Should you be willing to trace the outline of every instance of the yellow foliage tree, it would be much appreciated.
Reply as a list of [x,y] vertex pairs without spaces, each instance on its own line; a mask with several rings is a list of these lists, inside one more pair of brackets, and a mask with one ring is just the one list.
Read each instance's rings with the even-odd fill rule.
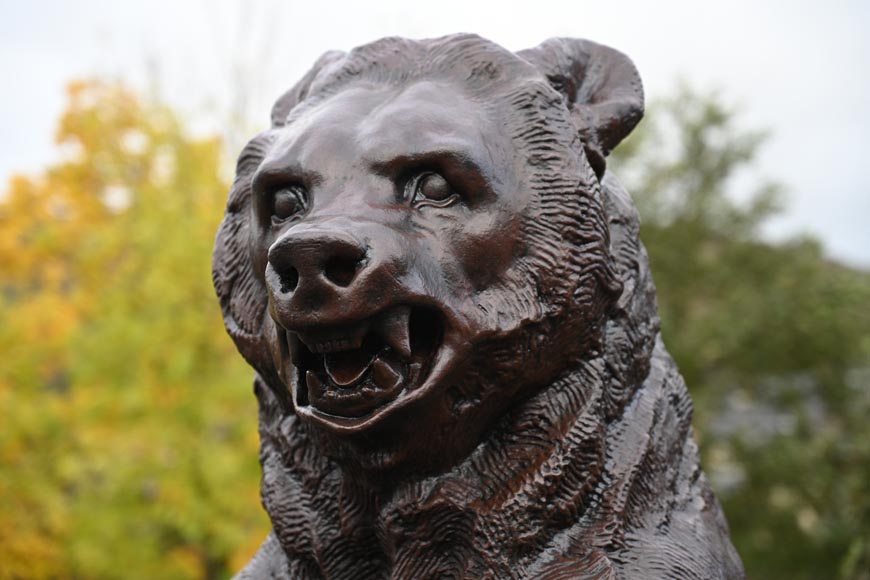
[[169,108],[139,99],[119,85],[87,80],[69,85],[67,106],[56,137],[65,158],[36,177],[14,177],[0,202],[0,406],[4,409],[0,435],[0,580],[54,578],[223,578],[246,562],[269,528],[259,505],[255,400],[250,391],[251,375],[225,334],[210,279],[210,253],[228,185],[220,178],[221,150],[219,140],[190,138]]

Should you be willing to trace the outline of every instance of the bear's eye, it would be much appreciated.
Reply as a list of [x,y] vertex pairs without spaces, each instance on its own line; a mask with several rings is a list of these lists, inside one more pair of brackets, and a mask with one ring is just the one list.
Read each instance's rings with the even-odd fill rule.
[[300,186],[295,185],[282,188],[276,191],[273,197],[273,203],[272,220],[274,224],[280,224],[297,214],[303,211],[305,207],[305,202],[304,189]]
[[411,190],[408,196],[415,207],[424,207],[428,206],[437,207],[446,207],[456,202],[459,198],[458,194],[453,190],[447,180],[438,173],[430,172],[424,172],[419,175],[410,182]]

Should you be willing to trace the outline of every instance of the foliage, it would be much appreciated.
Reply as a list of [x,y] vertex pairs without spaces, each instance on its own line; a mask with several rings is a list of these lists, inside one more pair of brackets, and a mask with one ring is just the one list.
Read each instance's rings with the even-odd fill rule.
[[251,555],[269,527],[258,503],[256,408],[248,386],[252,377],[224,332],[210,280],[210,252],[228,186],[219,178],[220,148],[218,140],[189,138],[168,109],[140,101],[121,87],[97,82],[79,82],[69,87],[69,106],[61,120],[57,139],[67,157],[35,178],[16,177],[0,203],[0,353],[0,404],[6,410],[0,435],[0,578],[225,578]]
[[683,87],[673,98],[653,106],[648,122],[615,153],[616,174],[624,176],[643,216],[642,237],[647,247],[658,292],[664,339],[678,363],[696,402],[695,426],[707,469],[724,505],[734,540],[751,578],[870,578],[870,364],[870,273],[852,270],[825,259],[818,242],[808,237],[774,245],[764,241],[759,229],[778,209],[780,186],[765,182],[736,201],[732,189],[747,178],[750,169],[764,135],[738,128],[736,112],[715,95],[701,95]]

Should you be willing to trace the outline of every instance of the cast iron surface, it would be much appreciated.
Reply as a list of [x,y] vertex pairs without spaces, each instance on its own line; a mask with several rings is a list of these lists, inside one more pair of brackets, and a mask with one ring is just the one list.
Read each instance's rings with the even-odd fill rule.
[[252,139],[242,152],[215,248],[214,279],[228,331],[256,373],[255,390],[260,406],[262,498],[274,529],[239,579],[615,578],[743,578],[742,565],[730,542],[724,517],[702,471],[691,430],[691,402],[679,372],[660,339],[654,288],[632,200],[606,168],[606,156],[635,126],[643,114],[642,84],[631,61],[619,52],[588,41],[558,38],[515,54],[474,35],[458,35],[429,40],[383,39],[345,53],[328,53],[273,107],[271,128]]

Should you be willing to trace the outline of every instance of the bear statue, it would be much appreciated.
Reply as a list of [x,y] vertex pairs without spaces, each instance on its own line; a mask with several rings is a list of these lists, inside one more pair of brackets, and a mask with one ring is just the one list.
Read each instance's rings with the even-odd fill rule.
[[692,406],[685,384],[660,338],[655,292],[633,202],[606,166],[607,155],[636,125],[644,113],[642,83],[631,60],[614,50],[585,40],[555,39],[516,54],[473,34],[424,40],[382,39],[345,53],[329,52],[273,106],[271,128],[254,137],[242,151],[215,247],[213,274],[227,330],[254,371],[261,441],[262,501],[274,529],[238,579],[716,579],[745,577],[719,505],[701,469],[690,425]]

